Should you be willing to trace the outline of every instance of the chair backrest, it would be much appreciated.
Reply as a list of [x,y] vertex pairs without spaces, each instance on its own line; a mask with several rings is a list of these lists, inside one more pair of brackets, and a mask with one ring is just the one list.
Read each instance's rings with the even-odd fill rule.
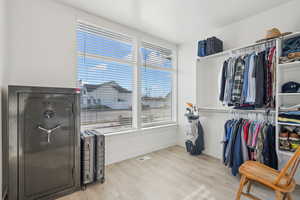
[[275,183],[277,185],[278,185],[283,177],[288,177],[288,179],[286,183],[286,185],[289,185],[292,181],[297,170],[299,166],[300,160],[300,147],[299,147],[292,157],[287,163],[284,167],[280,172],[279,176],[276,178]]

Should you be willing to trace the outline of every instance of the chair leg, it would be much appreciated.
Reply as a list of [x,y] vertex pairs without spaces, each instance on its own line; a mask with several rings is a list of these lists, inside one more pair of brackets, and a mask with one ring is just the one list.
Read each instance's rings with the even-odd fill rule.
[[252,184],[252,182],[250,181],[248,181],[247,190],[245,191],[249,194],[251,190]]
[[276,192],[276,196],[275,200],[283,200],[283,194],[281,192],[277,191]]
[[293,199],[290,193],[287,193],[287,200],[293,200]]
[[246,176],[244,175],[243,174],[240,181],[240,185],[236,196],[236,200],[240,200],[242,193],[245,183],[247,180]]

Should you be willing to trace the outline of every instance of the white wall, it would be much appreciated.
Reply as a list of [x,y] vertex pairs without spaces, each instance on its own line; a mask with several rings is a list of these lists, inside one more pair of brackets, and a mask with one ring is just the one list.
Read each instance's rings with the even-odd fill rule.
[[[0,0],[0,152],[2,152],[2,108],[1,102],[2,102],[1,96],[1,92],[3,84],[3,74],[4,68],[6,64],[6,52],[5,54],[6,48],[6,19],[7,21],[6,14],[6,0]],[[0,155],[0,189],[0,198],[2,198],[2,153]]]
[[9,31],[9,69],[7,73],[8,80],[8,84],[36,86],[76,87],[76,37],[75,33],[76,21],[76,17],[68,10],[58,4],[48,1],[28,0],[30,1],[9,0]]
[[[76,20],[79,19],[115,30],[120,31],[125,31],[136,35],[141,38],[149,38],[151,41],[150,36],[140,34],[134,30],[111,22],[102,18],[90,15],[81,11],[68,7],[51,0],[9,0],[9,61],[8,70],[5,75],[8,79],[7,83],[15,85],[45,86],[58,87],[76,87],[77,82],[76,47]],[[168,127],[142,131],[120,135],[106,136],[106,154],[107,164],[119,161],[176,144],[177,135],[176,126]],[[165,42],[157,38],[154,41]],[[166,43],[166,45],[173,46]]]
[[[300,1],[296,0],[272,9],[238,22],[227,26],[213,32],[204,34],[195,32],[191,42],[184,44],[179,48],[179,67],[180,71],[178,97],[179,95],[179,129],[178,144],[183,145],[184,132],[183,130],[184,118],[182,117],[184,113],[184,102],[188,100],[194,103],[196,102],[196,89],[192,84],[196,83],[197,78],[199,82],[197,87],[207,87],[207,93],[198,95],[205,102],[207,99],[218,98],[210,96],[214,94],[216,89],[214,86],[217,82],[217,78],[215,73],[207,73],[205,78],[196,77],[196,66],[197,40],[212,36],[216,36],[223,40],[225,48],[226,49],[242,46],[252,43],[264,37],[267,30],[273,27],[278,27],[282,32],[289,31],[300,31],[300,14],[299,9],[300,5]],[[220,157],[222,151],[219,139],[223,138],[219,135],[223,135],[223,123],[228,117],[228,115],[216,114],[205,114],[204,120],[209,121],[205,126],[207,147],[206,153],[216,157]],[[209,64],[200,67],[207,67],[205,68],[215,67],[214,65],[210,66]],[[209,90],[214,90],[210,92]]]
[[178,133],[179,131],[178,138],[179,145],[183,145],[184,140],[184,136],[185,126],[187,122],[184,115],[186,106],[184,105],[188,102],[195,103],[196,101],[196,67],[195,69],[196,63],[196,57],[197,53],[195,50],[197,46],[193,43],[189,44],[184,44],[179,46],[178,51]]
[[175,145],[177,137],[176,136],[177,130],[177,126],[171,126],[169,127],[164,127],[157,129],[150,129],[136,132],[129,134],[116,135],[112,135],[106,138],[106,163],[108,164],[117,162],[131,158],[137,156],[151,152],[171,146]]
[[223,40],[226,48],[231,48],[251,43],[263,38],[266,34],[266,30],[270,29],[273,27],[277,27],[283,32],[291,31],[292,32],[300,32],[300,22],[299,24],[300,15],[299,8],[300,4],[300,0],[295,0],[284,4],[262,13],[251,17],[241,21],[222,28],[208,35],[215,35]]

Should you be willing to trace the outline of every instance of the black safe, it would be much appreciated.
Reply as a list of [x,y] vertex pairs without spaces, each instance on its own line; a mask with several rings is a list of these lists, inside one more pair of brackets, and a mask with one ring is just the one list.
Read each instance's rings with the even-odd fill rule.
[[7,137],[3,139],[8,142],[8,200],[54,199],[80,189],[80,94],[76,89],[64,88],[30,87],[18,86],[8,86],[8,116]]

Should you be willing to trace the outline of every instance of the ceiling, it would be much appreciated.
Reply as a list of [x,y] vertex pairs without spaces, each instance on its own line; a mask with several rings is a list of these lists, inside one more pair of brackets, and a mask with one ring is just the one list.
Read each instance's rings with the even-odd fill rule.
[[291,0],[57,0],[59,1],[72,6],[125,25],[176,43],[182,43],[188,41],[193,37],[222,27],[259,13],[271,8],[290,1]]

